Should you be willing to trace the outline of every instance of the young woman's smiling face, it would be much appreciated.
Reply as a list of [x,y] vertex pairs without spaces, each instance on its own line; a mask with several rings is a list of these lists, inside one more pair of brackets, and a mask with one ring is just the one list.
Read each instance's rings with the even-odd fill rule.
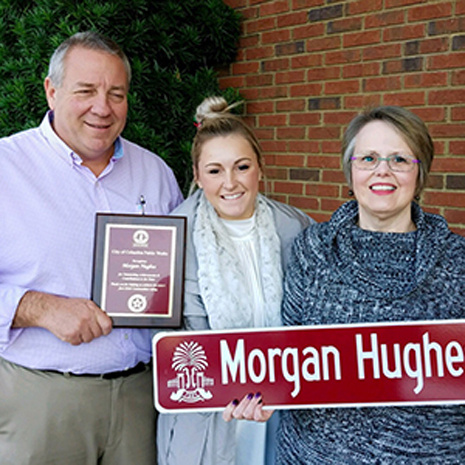
[[213,206],[220,218],[231,220],[238,220],[250,218],[254,214],[256,196],[259,190],[259,183],[262,173],[255,153],[251,145],[243,136],[236,134],[226,136],[216,137],[205,142],[202,148],[198,164],[194,171],[195,179],[199,187],[203,189],[207,199]]
[[[377,167],[371,171],[359,170],[352,165],[351,171],[352,177],[352,188],[359,205],[359,225],[364,229],[397,232],[405,232],[414,229],[411,218],[411,203],[414,198],[419,169],[417,165],[409,172],[397,172],[390,169],[386,161],[381,161]],[[400,133],[391,125],[382,121],[372,121],[364,126],[356,136],[354,156],[369,154],[375,154],[383,158],[393,155],[402,155],[416,158]]]

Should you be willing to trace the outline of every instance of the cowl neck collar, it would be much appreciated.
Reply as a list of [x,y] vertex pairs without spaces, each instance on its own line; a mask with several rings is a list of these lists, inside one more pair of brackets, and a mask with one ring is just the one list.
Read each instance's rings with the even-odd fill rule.
[[363,230],[357,226],[358,214],[358,202],[350,201],[336,211],[329,222],[329,233],[326,246],[327,258],[335,272],[342,280],[369,295],[389,299],[403,297],[412,292],[427,279],[444,252],[446,238],[450,232],[444,219],[439,216],[425,213],[416,203],[412,203],[412,218],[417,227],[416,231],[404,233],[388,233]]

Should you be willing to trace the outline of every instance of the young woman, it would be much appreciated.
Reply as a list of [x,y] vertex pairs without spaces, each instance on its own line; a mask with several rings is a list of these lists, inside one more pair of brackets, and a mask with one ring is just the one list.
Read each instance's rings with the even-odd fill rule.
[[[311,222],[309,217],[296,209],[269,199],[259,193],[259,185],[264,169],[260,147],[252,131],[240,118],[232,114],[224,98],[213,97],[205,100],[197,110],[198,131],[194,139],[192,151],[194,181],[199,189],[172,213],[188,216],[184,316],[185,328],[199,330],[280,326],[283,272],[294,237]],[[164,414],[159,417],[157,438],[159,465],[261,465],[274,462],[274,436],[277,414],[267,423],[237,422],[224,422],[219,413],[190,413],[186,414]],[[252,401],[261,414],[260,394],[255,394]]]

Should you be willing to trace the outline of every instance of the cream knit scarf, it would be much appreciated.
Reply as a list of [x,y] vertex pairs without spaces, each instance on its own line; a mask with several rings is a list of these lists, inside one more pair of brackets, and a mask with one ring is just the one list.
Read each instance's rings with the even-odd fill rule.
[[[248,290],[250,286],[245,281],[245,275],[241,271],[234,244],[214,209],[202,193],[196,213],[193,226],[193,240],[198,261],[198,275],[200,291],[206,308],[211,329],[249,328],[253,326],[253,300]],[[281,326],[282,281],[283,277],[281,263],[280,242],[276,229],[271,209],[259,195],[256,202],[256,224],[253,232],[258,249],[258,256],[265,307],[265,326]]]

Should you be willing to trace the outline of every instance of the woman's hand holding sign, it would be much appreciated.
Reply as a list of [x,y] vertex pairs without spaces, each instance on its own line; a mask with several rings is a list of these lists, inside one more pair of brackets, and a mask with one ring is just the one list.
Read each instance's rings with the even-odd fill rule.
[[242,398],[240,402],[236,399],[235,399],[229,403],[223,412],[222,417],[227,423],[233,419],[255,421],[258,422],[267,422],[275,410],[263,410],[263,401],[261,393],[254,394],[250,393]]

